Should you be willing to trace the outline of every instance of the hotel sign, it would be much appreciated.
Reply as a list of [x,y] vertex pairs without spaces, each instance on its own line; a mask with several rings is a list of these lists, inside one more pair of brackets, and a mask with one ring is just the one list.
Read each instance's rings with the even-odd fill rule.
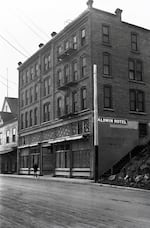
[[107,117],[99,117],[98,120],[99,122],[104,123],[116,124],[123,125],[127,125],[128,123],[129,122],[125,119],[119,119]]

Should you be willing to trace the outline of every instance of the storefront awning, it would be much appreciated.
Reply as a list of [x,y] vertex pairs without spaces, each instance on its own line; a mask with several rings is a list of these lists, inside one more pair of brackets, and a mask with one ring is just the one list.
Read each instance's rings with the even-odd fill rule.
[[22,149],[36,146],[39,144],[37,143],[33,143],[35,144],[30,144],[19,146],[18,149]]
[[52,140],[51,139],[48,143],[52,144],[62,142],[76,140],[84,138],[83,137],[83,135],[77,135],[75,136],[68,136],[63,138],[59,138]]
[[2,154],[11,153],[9,152],[14,152],[14,148],[11,148],[6,150],[0,151],[0,156]]

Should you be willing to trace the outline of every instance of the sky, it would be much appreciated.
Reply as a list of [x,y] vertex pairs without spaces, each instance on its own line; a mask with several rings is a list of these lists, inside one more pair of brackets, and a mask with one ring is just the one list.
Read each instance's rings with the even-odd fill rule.
[[[19,61],[23,62],[37,51],[40,43],[46,44],[51,38],[51,33],[54,31],[58,33],[60,31],[70,22],[85,10],[87,9],[86,0],[23,0],[0,0],[0,111],[5,98],[8,94],[9,97],[18,97],[18,71],[17,69]],[[93,7],[112,13],[118,8],[123,9],[122,20],[126,22],[150,29],[150,20],[149,7],[150,5],[149,0],[101,0],[94,0]]]

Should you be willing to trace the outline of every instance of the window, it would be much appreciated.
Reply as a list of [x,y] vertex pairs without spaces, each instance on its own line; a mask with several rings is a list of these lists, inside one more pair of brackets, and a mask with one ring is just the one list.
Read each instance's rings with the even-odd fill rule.
[[73,113],[78,111],[77,97],[77,93],[75,90],[72,94],[72,111]]
[[65,96],[65,114],[68,114],[69,112],[69,96],[67,96],[69,95]]
[[60,96],[57,100],[57,117],[60,117],[62,114],[62,98]]
[[110,58],[110,54],[108,53],[103,53],[103,74],[109,76],[111,75],[111,69]]
[[58,56],[62,54],[62,46],[60,44],[57,49],[57,52]]
[[43,85],[44,83],[43,90],[44,96],[46,96],[50,94],[51,80],[51,78],[49,77],[45,79],[44,80]]
[[70,159],[69,160],[70,152],[70,145],[66,143],[62,143],[58,145],[57,144],[56,151],[56,168],[69,168],[70,166],[70,161],[69,163]]
[[28,69],[26,72],[26,83],[29,83],[30,75],[30,73]]
[[9,143],[10,139],[10,133],[8,129],[6,132],[6,143]]
[[142,76],[143,72],[142,74],[143,70],[142,61],[133,59],[129,59],[129,79],[132,80],[142,81]]
[[13,128],[12,131],[12,142],[16,142],[16,128]]
[[24,98],[25,95],[24,92],[22,93],[21,94],[21,107],[25,106],[24,105],[25,96]]
[[30,69],[30,77],[32,81],[34,78],[34,70],[33,65]]
[[72,75],[73,81],[77,81],[78,79],[78,74],[77,61],[74,61],[72,64]]
[[73,36],[73,49],[76,50],[77,48],[77,36],[75,36],[77,35]]
[[38,115],[38,111],[37,106],[34,110],[34,125],[37,125]]
[[29,127],[28,126],[28,112],[25,112],[25,128]]
[[26,81],[25,77],[26,78],[25,72],[23,72],[22,77],[22,86],[26,85],[25,84],[25,79]]
[[69,41],[67,41],[69,40],[65,41],[64,46],[65,51],[69,49]]
[[30,126],[34,125],[33,124],[33,112],[34,111],[30,110],[30,118],[29,116],[30,122]]
[[25,104],[28,105],[29,103],[29,91],[27,89],[25,92]]
[[147,136],[148,134],[148,124],[146,123],[139,123],[139,137],[142,138]]
[[34,90],[34,98],[36,102],[38,98],[38,85],[36,83]]
[[64,79],[65,83],[68,83],[69,81],[69,65],[66,65],[64,68]]
[[130,111],[140,112],[144,112],[145,110],[145,103],[144,99],[145,100],[144,96],[144,92],[139,90],[131,89],[130,92]]
[[49,121],[50,119],[50,102],[48,102],[44,104],[43,107],[43,122]]
[[2,132],[0,132],[0,145],[2,145]]
[[138,49],[137,35],[136,33],[131,33],[131,48],[133,51],[137,51]]
[[103,25],[102,26],[102,41],[105,43],[109,43],[110,41],[110,35],[109,26]]
[[87,57],[83,56],[81,58],[81,78],[86,76],[86,69],[87,65],[86,64],[86,58]]
[[62,75],[62,71],[60,70],[58,70],[57,75],[57,83],[58,89],[63,83],[62,78],[63,80]]
[[33,87],[31,87],[30,90],[30,103],[34,102],[33,101]]
[[51,63],[51,56],[50,55],[46,55],[44,58],[44,71],[46,71],[50,69]]
[[25,128],[24,127],[24,114],[21,114],[21,129]]
[[108,85],[105,85],[104,88],[104,108],[107,108],[112,109],[112,87]]
[[38,77],[39,75],[39,64],[37,62],[35,65],[35,77]]
[[81,46],[85,45],[86,41],[86,33],[85,29],[82,29],[81,32]]
[[81,110],[83,110],[87,108],[87,92],[85,87],[84,87],[82,88],[81,89]]

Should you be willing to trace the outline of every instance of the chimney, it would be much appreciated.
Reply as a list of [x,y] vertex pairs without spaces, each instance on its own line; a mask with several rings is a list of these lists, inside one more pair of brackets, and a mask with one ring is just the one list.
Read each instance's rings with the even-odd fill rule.
[[52,38],[58,34],[56,32],[52,32],[51,35]]
[[39,48],[43,47],[44,45],[45,44],[41,43],[39,44]]
[[115,13],[119,20],[121,21],[121,18],[122,10],[118,8],[115,10]]
[[22,64],[21,60],[19,63],[18,61],[18,66],[21,66]]
[[93,0],[88,0],[87,5],[89,10],[90,9],[91,9],[93,5]]

